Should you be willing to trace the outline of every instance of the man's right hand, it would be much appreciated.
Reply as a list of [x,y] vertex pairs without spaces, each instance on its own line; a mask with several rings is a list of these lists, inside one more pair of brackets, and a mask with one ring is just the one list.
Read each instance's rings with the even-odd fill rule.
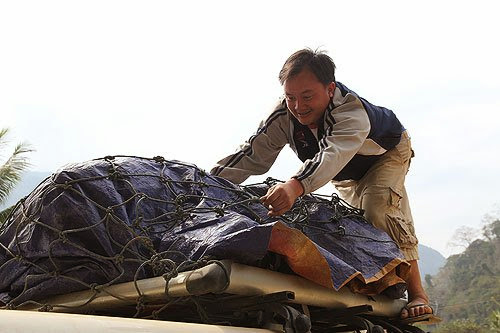
[[286,182],[272,186],[268,191],[265,196],[260,198],[261,202],[269,209],[268,216],[279,216],[290,210],[293,205],[298,197],[304,193],[304,189],[301,183],[297,179],[293,178]]

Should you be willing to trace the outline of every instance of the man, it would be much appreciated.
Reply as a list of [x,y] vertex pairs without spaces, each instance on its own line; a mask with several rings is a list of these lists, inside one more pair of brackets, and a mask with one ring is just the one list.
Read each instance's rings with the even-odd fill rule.
[[299,196],[310,193],[332,181],[343,198],[353,205],[365,210],[365,216],[373,225],[386,231],[395,241],[411,265],[410,275],[407,280],[409,301],[408,306],[401,312],[401,318],[408,318],[433,313],[421,284],[418,266],[417,241],[404,184],[412,154],[409,135],[391,110],[371,104],[335,80],[335,65],[331,58],[322,52],[305,49],[296,52],[287,59],[279,74],[279,79],[284,89],[285,96],[268,118],[262,121],[257,132],[235,153],[221,160],[212,170],[212,174],[223,177],[239,184],[251,175],[262,174],[269,170],[282,148],[288,144],[303,162],[299,171],[284,183],[273,186],[261,200],[268,207],[270,216],[278,216],[289,210]]

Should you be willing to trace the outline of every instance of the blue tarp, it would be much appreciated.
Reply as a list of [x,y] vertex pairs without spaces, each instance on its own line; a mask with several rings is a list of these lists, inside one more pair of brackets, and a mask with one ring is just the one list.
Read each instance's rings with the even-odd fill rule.
[[32,299],[37,300],[53,295],[91,288],[98,285],[122,282],[159,275],[172,268],[159,259],[169,259],[181,269],[191,267],[193,262],[205,259],[230,259],[244,264],[262,265],[262,260],[271,252],[281,255],[294,272],[325,286],[337,289],[347,284],[355,291],[371,294],[380,292],[389,287],[401,290],[402,278],[408,267],[397,247],[385,233],[374,228],[359,216],[333,200],[309,195],[298,201],[290,213],[281,218],[267,217],[267,210],[257,199],[267,191],[269,184],[264,183],[242,188],[221,178],[209,175],[194,165],[177,161],[169,161],[159,157],[152,159],[117,156],[66,166],[41,183],[25,200],[21,201],[0,231],[0,302],[16,304]]

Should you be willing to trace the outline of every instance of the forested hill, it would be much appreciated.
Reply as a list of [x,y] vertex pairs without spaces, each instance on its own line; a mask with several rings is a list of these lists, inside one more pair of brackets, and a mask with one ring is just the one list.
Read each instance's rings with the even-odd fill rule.
[[500,218],[492,221],[483,228],[483,237],[472,242],[463,253],[450,256],[438,274],[432,277],[426,276],[427,291],[438,313],[443,319],[445,323],[455,320],[465,320],[474,321],[480,325],[491,325],[493,319],[500,316]]

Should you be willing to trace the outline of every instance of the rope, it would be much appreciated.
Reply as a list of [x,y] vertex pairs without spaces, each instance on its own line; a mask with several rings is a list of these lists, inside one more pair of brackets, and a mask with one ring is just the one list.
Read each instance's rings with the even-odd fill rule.
[[[211,258],[194,259],[170,248],[182,241],[180,237],[171,244],[169,249],[159,252],[154,248],[160,236],[173,231],[184,223],[202,214],[213,214],[214,218],[221,218],[235,210],[262,224],[277,220],[261,213],[265,208],[258,199],[265,193],[256,193],[257,188],[265,190],[280,181],[269,177],[262,183],[243,186],[235,186],[219,178],[210,175],[193,165],[177,161],[169,161],[160,156],[152,158],[118,155],[91,160],[91,164],[107,163],[106,174],[72,178],[75,171],[69,168],[51,176],[39,185],[30,196],[20,201],[10,214],[6,222],[0,229],[1,235],[10,233],[10,242],[0,242],[0,258],[6,258],[0,269],[5,269],[14,261],[19,261],[30,272],[16,288],[13,299],[5,305],[5,309],[14,309],[25,304],[36,304],[40,311],[49,311],[60,305],[43,303],[38,299],[31,299],[30,295],[39,283],[39,289],[51,279],[56,279],[61,286],[92,290],[92,295],[83,307],[110,285],[121,282],[131,273],[137,293],[135,317],[145,311],[144,296],[136,281],[151,276],[163,276],[167,282],[179,273],[213,263],[220,265],[228,278],[229,274],[220,262]],[[349,233],[339,222],[345,217],[363,220],[363,211],[351,206],[336,195],[326,196],[311,194],[299,198],[293,208],[282,216],[281,220],[291,227],[314,234],[314,232],[340,237],[352,237],[380,242],[384,241]],[[44,212],[49,204],[58,198],[68,194],[74,206],[70,214],[76,219],[81,213],[79,206],[89,205],[101,218],[95,221],[85,221],[87,225],[75,225],[73,220],[59,221],[57,215],[49,222]],[[42,229],[51,239],[48,249],[36,249],[42,257],[45,253],[49,259],[43,262],[25,253],[27,232]],[[136,173],[129,173],[121,164],[123,159],[139,159],[160,167],[156,173],[145,167]],[[112,181],[121,197],[119,202],[107,200],[104,193],[94,193],[100,183]],[[109,242],[106,249],[81,245],[81,239],[104,232]],[[142,192],[132,184],[137,180],[156,184],[166,195],[157,197]],[[165,172],[166,168],[185,167],[193,177],[171,178]],[[312,211],[322,207],[333,212],[327,221],[311,221]],[[78,277],[91,272],[98,272],[106,278],[88,283]],[[207,196],[209,190],[226,190],[231,200]],[[195,297],[191,297],[202,321],[208,322],[209,318]],[[167,311],[173,303],[169,303],[146,316],[157,318],[162,311]],[[65,258],[60,255],[62,247],[76,252],[74,258]],[[134,218],[128,223],[122,218],[126,213]],[[113,255],[104,254],[110,249],[115,250]],[[128,240],[124,243],[120,239],[125,235]],[[120,300],[121,295],[110,295]],[[112,268],[113,274],[106,273]]]

